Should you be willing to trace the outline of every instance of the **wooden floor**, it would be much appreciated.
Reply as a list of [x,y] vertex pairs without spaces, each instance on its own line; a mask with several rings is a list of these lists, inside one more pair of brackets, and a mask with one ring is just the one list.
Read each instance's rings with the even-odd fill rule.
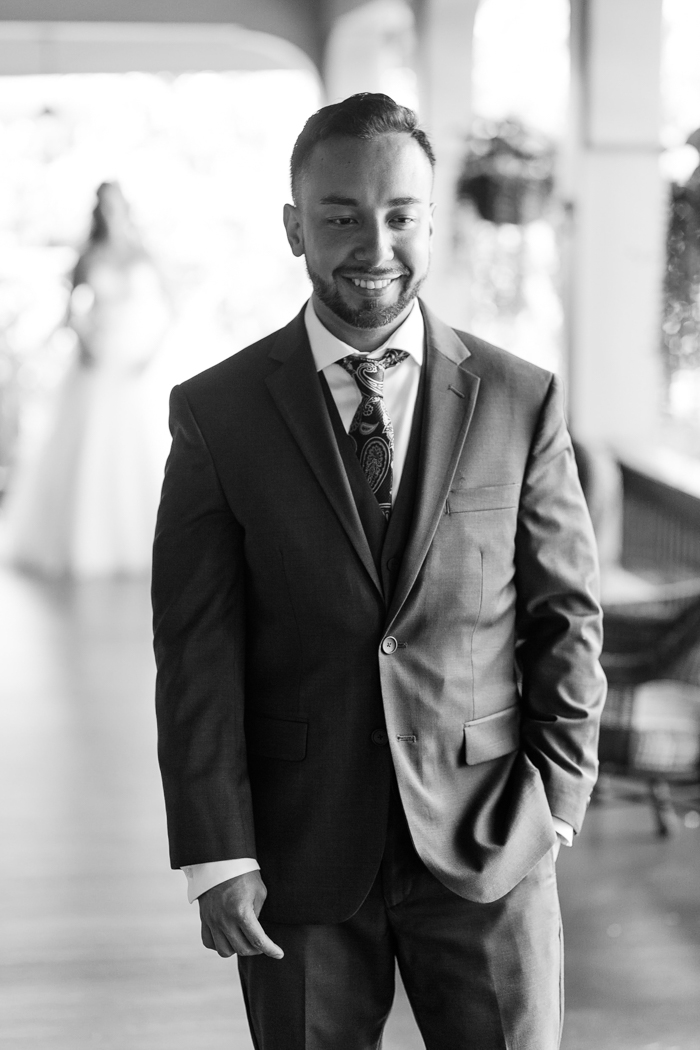
[[[169,872],[155,746],[147,586],[132,582],[53,587],[6,572],[0,576],[0,635],[2,647],[0,702],[0,1048],[20,1050],[250,1050],[235,966],[200,947],[196,909],[186,904],[184,876]],[[692,811],[681,833],[669,843],[656,840],[645,808],[616,805],[593,809],[575,849],[562,851],[559,867],[567,946],[567,1017],[564,1050],[700,1050],[700,828]],[[422,1046],[401,990],[385,1037],[385,1050],[418,1050]]]

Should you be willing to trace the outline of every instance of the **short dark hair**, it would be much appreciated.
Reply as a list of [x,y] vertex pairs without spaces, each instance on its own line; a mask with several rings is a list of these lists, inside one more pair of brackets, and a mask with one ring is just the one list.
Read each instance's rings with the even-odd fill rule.
[[291,155],[290,171],[293,200],[297,203],[300,178],[315,146],[331,138],[346,137],[369,140],[388,133],[405,133],[414,138],[434,168],[435,158],[429,138],[419,126],[416,113],[408,107],[401,106],[385,94],[364,92],[353,95],[338,103],[321,108],[308,119],[297,139]]

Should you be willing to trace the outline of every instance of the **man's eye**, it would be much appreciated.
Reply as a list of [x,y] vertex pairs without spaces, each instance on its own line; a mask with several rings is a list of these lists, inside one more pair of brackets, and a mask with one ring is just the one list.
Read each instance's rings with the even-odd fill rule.
[[335,217],[330,217],[328,221],[330,225],[343,227],[351,225],[355,222],[354,218],[349,216],[337,216]]
[[416,219],[412,216],[406,215],[399,216],[392,217],[392,223],[396,225],[406,227],[414,223]]

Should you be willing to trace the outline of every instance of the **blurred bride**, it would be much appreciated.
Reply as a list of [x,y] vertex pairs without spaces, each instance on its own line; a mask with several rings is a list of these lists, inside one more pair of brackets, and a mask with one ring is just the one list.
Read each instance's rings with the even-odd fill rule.
[[154,522],[168,443],[163,412],[149,367],[169,326],[170,309],[154,265],[144,247],[118,183],[108,182],[99,186],[89,239],[75,267],[67,322],[77,336],[77,355],[57,396],[53,417],[44,441],[31,461],[20,463],[9,492],[7,514],[9,557],[15,564],[49,576],[84,577],[144,573],[149,569]]

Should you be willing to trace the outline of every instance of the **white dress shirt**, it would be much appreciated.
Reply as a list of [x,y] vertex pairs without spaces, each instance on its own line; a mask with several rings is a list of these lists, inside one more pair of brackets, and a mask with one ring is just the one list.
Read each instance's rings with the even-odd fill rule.
[[398,490],[407,453],[424,354],[425,328],[422,313],[415,300],[411,311],[406,319],[377,350],[364,355],[330,333],[318,318],[310,299],[305,310],[305,323],[316,369],[325,376],[345,430],[349,431],[352,420],[361,401],[361,396],[355,378],[336,362],[347,356],[379,358],[390,348],[407,351],[410,357],[385,371],[384,384],[384,404],[394,429],[393,494],[394,500]]
[[[348,431],[361,397],[356,381],[337,361],[349,355],[379,358],[390,348],[407,351],[409,356],[399,364],[386,370],[384,382],[384,402],[394,430],[393,494],[394,499],[398,490],[407,453],[425,349],[425,327],[422,313],[416,301],[406,319],[377,350],[365,356],[335,336],[320,322],[310,298],[305,311],[304,320],[317,373],[323,371],[344,427]],[[235,859],[189,865],[182,868],[188,880],[188,898],[190,902],[215,885],[247,872],[260,869],[258,863],[252,858]],[[573,828],[559,818],[553,817],[556,832],[560,841],[570,846],[573,840]]]

